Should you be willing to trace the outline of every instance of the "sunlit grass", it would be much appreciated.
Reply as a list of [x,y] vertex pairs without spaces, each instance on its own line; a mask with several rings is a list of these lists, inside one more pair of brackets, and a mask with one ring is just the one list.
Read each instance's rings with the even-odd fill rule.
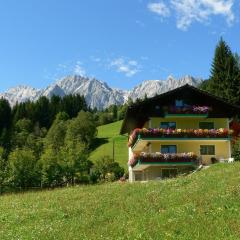
[[240,239],[240,183],[240,163],[232,164],[218,164],[193,175],[165,181],[142,183],[116,183],[92,186],[86,186],[20,194],[11,194],[0,197],[0,239],[102,239],[230,239]]
[[[98,127],[98,134],[97,139],[100,144],[99,145],[90,155],[90,159],[94,162],[98,159],[105,155],[108,155],[113,158],[114,156],[114,160],[118,162],[121,166],[127,169],[128,155],[127,141],[127,137],[125,136],[119,135],[120,130],[122,122],[123,121],[119,121],[117,122],[116,122]],[[114,147],[114,152],[113,150]]]

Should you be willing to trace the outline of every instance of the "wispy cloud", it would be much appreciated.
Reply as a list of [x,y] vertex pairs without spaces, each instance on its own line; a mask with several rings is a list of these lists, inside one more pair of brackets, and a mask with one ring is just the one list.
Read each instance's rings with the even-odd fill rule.
[[101,58],[95,56],[91,56],[90,59],[94,62],[101,62]]
[[50,72],[48,69],[44,69],[44,78],[47,79],[53,80],[61,78],[67,75],[73,75],[73,74],[77,75],[86,76],[86,71],[84,67],[83,68],[83,63],[80,61],[67,61],[63,63],[59,63],[54,71],[54,73]]
[[162,17],[169,17],[170,15],[170,10],[164,2],[156,2],[154,3],[149,3],[148,6],[147,6],[150,11],[157,14]]
[[77,61],[74,67],[74,71],[73,69],[74,74],[82,76],[86,76],[86,70],[83,68],[82,63],[83,62]]
[[150,11],[163,17],[169,17],[170,13],[174,13],[176,17],[176,24],[178,29],[186,31],[193,22],[208,23],[213,15],[220,15],[224,17],[228,25],[234,24],[235,16],[233,10],[234,0],[170,0],[167,5],[163,2],[149,3],[147,7]]
[[129,60],[123,57],[118,58],[114,59],[110,62],[109,67],[115,68],[117,71],[118,72],[124,73],[126,77],[131,77],[140,71],[140,66],[138,62],[134,60]]
[[136,20],[135,23],[141,27],[145,27],[147,25],[145,23],[139,20]]

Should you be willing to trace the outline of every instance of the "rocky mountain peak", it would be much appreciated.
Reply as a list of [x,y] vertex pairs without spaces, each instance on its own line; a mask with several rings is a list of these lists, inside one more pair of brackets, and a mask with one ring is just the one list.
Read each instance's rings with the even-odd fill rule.
[[179,79],[175,79],[173,76],[169,76],[166,80],[146,80],[141,83],[133,88],[134,89],[128,91],[124,90],[111,88],[106,82],[100,81],[94,78],[83,77],[78,75],[74,75],[72,76],[67,76],[61,79],[50,85],[46,88],[42,90],[37,89],[27,86],[19,86],[10,89],[4,93],[0,94],[0,98],[5,98],[9,101],[12,106],[18,102],[23,102],[28,100],[35,101],[41,96],[45,96],[50,98],[51,96],[56,95],[62,97],[69,94],[79,94],[84,96],[88,105],[93,108],[103,109],[113,104],[118,104],[116,105],[124,104],[130,96],[134,101],[138,98],[144,98],[146,94],[148,97],[152,97],[158,94],[168,91],[186,84],[196,86],[203,80],[187,75]]

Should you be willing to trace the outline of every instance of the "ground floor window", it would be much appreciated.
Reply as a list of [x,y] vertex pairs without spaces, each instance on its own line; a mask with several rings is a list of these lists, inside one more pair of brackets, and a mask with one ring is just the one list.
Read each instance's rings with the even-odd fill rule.
[[163,154],[168,153],[177,153],[177,146],[175,145],[161,145],[161,153],[165,153]]
[[215,145],[200,145],[200,154],[203,155],[215,155]]
[[142,177],[142,172],[135,172],[135,181],[142,181],[143,180]]
[[176,177],[176,176],[178,172],[179,171],[175,168],[173,169],[162,169],[162,178],[167,178]]

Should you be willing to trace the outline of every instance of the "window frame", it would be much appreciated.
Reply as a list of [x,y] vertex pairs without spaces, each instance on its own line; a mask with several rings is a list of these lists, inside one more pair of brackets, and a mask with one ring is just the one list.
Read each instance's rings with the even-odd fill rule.
[[175,107],[180,108],[184,107],[184,101],[181,99],[176,99],[175,102]]
[[[175,144],[164,144],[160,146],[160,152],[163,154],[170,154],[168,153],[172,154],[176,154],[177,152],[177,145]],[[171,147],[174,146],[175,148],[175,152],[174,153],[172,152],[168,152],[170,151],[166,152],[162,152],[162,147]]]
[[[214,145],[200,145],[200,155],[205,156],[215,156],[216,154],[216,146]],[[202,153],[202,149],[203,147],[207,147],[206,155],[205,153]],[[212,155],[208,148],[210,147],[213,147],[213,153]]]

